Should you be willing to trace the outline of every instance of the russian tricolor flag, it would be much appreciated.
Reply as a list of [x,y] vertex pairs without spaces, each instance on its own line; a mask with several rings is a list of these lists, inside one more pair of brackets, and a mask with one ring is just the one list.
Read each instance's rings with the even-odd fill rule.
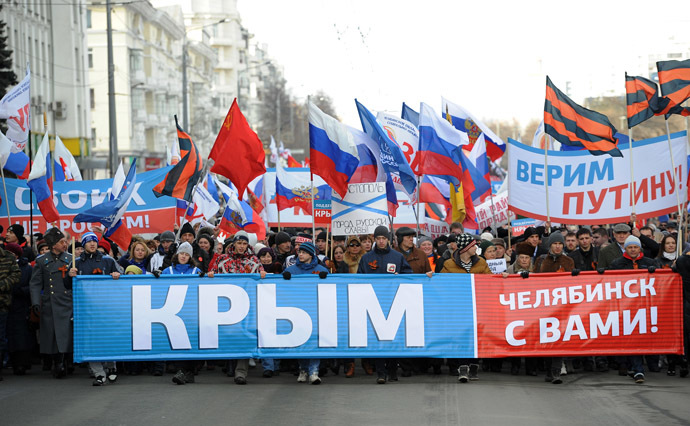
[[490,172],[486,149],[485,138],[484,134],[481,134],[470,152],[465,154],[476,170],[477,171],[470,170],[475,187],[475,190],[472,194],[472,198],[475,203],[482,203],[491,193],[490,176]]
[[217,181],[216,183],[226,202],[224,213],[219,226],[221,230],[233,235],[239,230],[243,230],[249,233],[256,233],[258,241],[266,238],[266,227],[264,222],[256,211],[246,202],[239,200],[236,192],[226,185]]
[[10,153],[4,166],[4,169],[9,171],[13,173],[20,179],[27,179],[30,173],[31,169],[31,165],[30,158],[22,151],[15,153]]
[[34,193],[41,213],[48,223],[56,222],[59,218],[59,214],[53,201],[53,186],[52,175],[51,158],[49,147],[49,138],[47,132],[36,154],[32,169],[28,178],[27,184]]
[[452,123],[454,127],[462,132],[466,133],[471,126],[466,126],[466,121],[472,121],[481,131],[485,137],[487,154],[491,160],[496,161],[505,153],[506,148],[506,144],[483,123],[468,111],[462,107],[447,100],[442,97],[442,114],[445,119],[447,112],[452,118]]
[[431,107],[421,102],[419,118],[419,131],[420,137],[418,155],[420,159],[418,173],[438,176],[455,185],[459,185],[463,178],[463,170],[459,167],[462,155],[462,146],[469,142],[467,135],[455,129],[449,122],[438,117]]
[[[311,180],[302,175],[294,174],[288,174],[278,162],[276,169],[276,203],[279,211],[292,207],[299,207],[311,215],[312,211],[311,187],[312,185]],[[316,192],[315,199],[331,199],[332,189],[327,185],[315,186],[314,188]]]
[[309,112],[310,164],[312,173],[322,177],[340,196],[345,197],[348,187],[348,182],[357,169],[359,162],[359,154],[353,135],[345,125],[324,113],[311,102],[308,104]]

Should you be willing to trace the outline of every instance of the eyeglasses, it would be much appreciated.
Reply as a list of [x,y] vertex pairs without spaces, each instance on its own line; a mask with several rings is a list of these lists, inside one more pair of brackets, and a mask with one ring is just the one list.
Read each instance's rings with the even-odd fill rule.
[[360,247],[361,245],[357,243],[351,243],[350,242],[349,247]]

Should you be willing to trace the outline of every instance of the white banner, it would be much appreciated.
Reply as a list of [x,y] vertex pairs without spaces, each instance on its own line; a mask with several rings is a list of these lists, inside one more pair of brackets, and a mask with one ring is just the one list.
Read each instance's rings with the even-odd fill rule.
[[[569,224],[603,224],[629,221],[631,212],[630,169],[630,152],[627,145],[619,145],[624,158],[606,155],[594,156],[587,151],[548,151],[549,203],[551,221]],[[634,191],[637,219],[659,216],[677,210],[677,195],[682,203],[686,202],[687,155],[686,150],[687,136],[685,131],[671,135],[674,162],[676,170],[672,170],[668,147],[667,136],[633,142]],[[510,140],[509,147],[509,206],[516,214],[543,220],[547,218],[544,151]],[[680,188],[678,195],[673,183]]]
[[348,194],[341,200],[335,192],[332,201],[332,214],[331,219],[333,236],[360,234],[372,234],[377,226],[389,226],[385,182],[374,182],[370,183],[348,184]]
[[493,204],[490,196],[481,204],[475,207],[476,219],[480,230],[490,226],[494,227],[508,224],[509,220],[509,214],[511,220],[516,218],[515,214],[508,209],[508,191],[493,196]]
[[11,151],[15,153],[22,151],[27,144],[30,126],[30,72],[27,71],[25,78],[16,86],[7,92],[5,96],[0,101],[0,119],[7,119],[7,123],[8,129],[6,135],[9,140],[15,144]]

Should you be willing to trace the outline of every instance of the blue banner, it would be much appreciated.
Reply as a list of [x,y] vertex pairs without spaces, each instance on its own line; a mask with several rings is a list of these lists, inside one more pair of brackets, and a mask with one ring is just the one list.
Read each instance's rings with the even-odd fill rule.
[[91,361],[276,358],[429,357],[476,358],[476,329],[473,276],[468,274],[412,275],[366,275],[332,274],[323,280],[314,275],[294,276],[290,281],[270,274],[263,280],[256,275],[233,274],[202,278],[179,275],[155,277],[146,276],[123,276],[117,281],[107,276],[79,276],[74,280],[74,358],[76,362]]
[[[172,166],[137,174],[134,189],[124,217],[125,222],[133,234],[144,233],[158,233],[171,229],[175,221],[174,209],[176,205],[175,199],[167,196],[157,198],[151,189],[163,179]],[[91,229],[91,223],[75,223],[71,220],[77,215],[108,200],[113,184],[113,179],[101,179],[103,180],[59,181],[54,183],[53,200],[60,215],[59,228],[74,234],[80,234]],[[37,206],[35,195],[33,199],[33,227],[29,226],[30,209],[30,190],[24,180],[6,179],[7,192],[12,222],[22,224],[27,232],[46,232],[47,225]],[[7,230],[7,209],[3,206],[0,210],[0,222]]]

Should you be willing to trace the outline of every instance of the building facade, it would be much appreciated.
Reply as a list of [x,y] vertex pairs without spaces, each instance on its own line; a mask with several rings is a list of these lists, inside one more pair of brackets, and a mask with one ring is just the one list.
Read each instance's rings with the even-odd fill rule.
[[28,65],[31,70],[31,133],[30,140],[34,153],[45,132],[43,113],[47,114],[48,132],[51,136],[57,133],[75,157],[82,169],[89,169],[89,151],[91,139],[91,114],[89,92],[89,74],[87,70],[86,31],[86,1],[75,0],[67,4],[52,4],[48,2],[4,2],[0,17],[7,25],[6,32],[8,45],[13,51],[13,70],[20,82],[26,74]]

